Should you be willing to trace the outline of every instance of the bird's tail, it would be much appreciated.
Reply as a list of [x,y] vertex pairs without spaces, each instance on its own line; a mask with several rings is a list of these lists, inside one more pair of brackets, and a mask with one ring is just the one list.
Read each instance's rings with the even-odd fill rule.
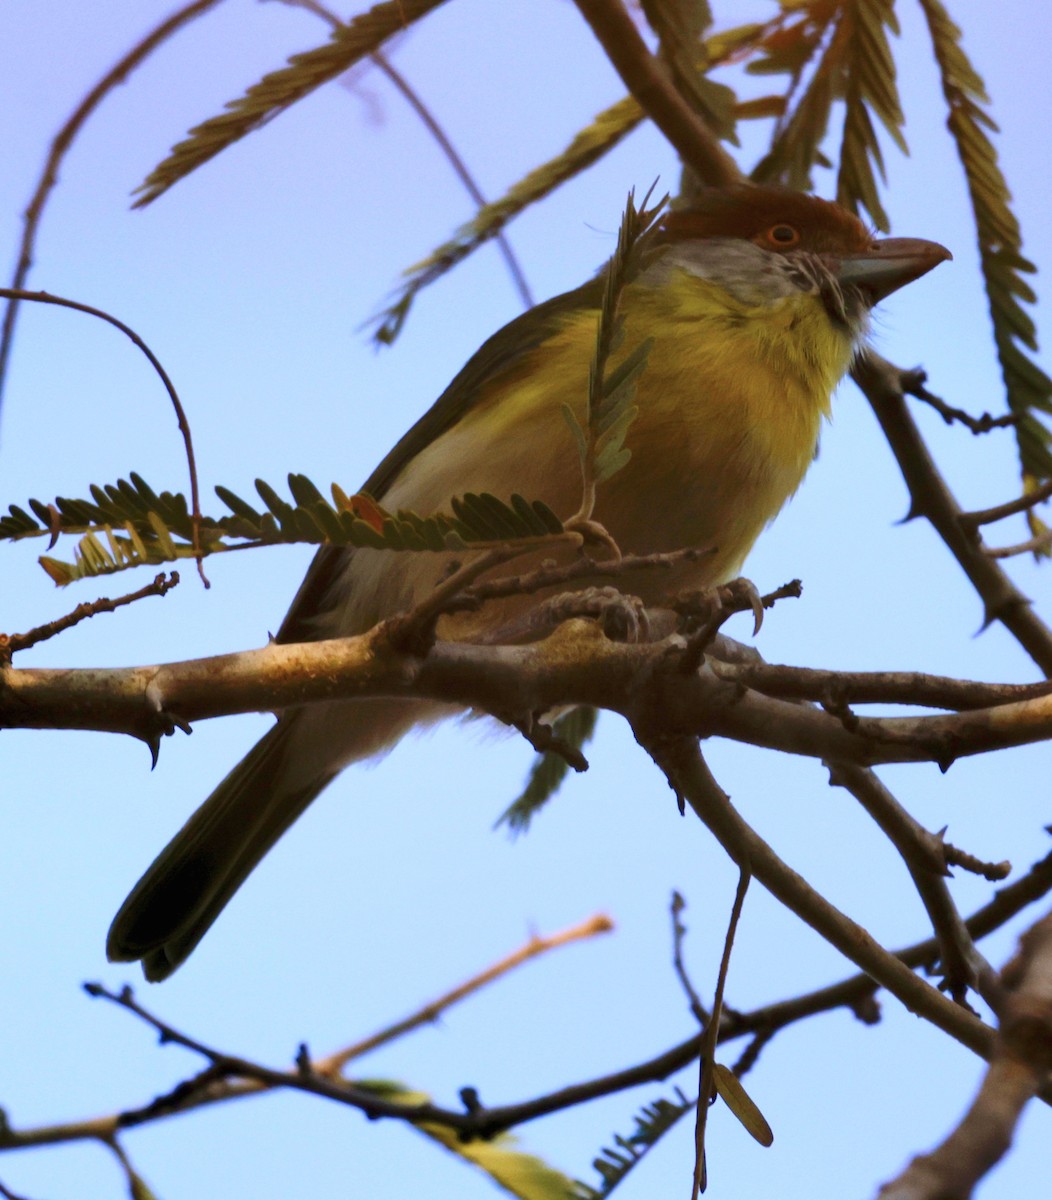
[[162,851],[135,886],[112,922],[107,939],[107,955],[111,961],[142,961],[145,977],[153,982],[166,978],[185,960],[254,867],[338,772],[332,770],[304,780],[302,770],[294,774],[289,768],[290,750],[296,742],[297,714],[291,714],[276,725],[225,778]]

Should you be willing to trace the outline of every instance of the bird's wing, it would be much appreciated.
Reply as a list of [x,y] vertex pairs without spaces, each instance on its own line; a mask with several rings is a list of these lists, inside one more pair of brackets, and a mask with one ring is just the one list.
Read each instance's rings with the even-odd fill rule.
[[[401,472],[422,448],[431,444],[460,421],[473,408],[488,385],[546,339],[559,327],[566,313],[602,307],[603,281],[599,276],[571,292],[554,297],[514,319],[483,343],[426,413],[404,435],[378,465],[361,490],[380,501]],[[351,548],[326,546],[318,551],[274,640],[287,643],[313,640],[320,636],[314,617],[328,608],[327,595],[345,567]]]

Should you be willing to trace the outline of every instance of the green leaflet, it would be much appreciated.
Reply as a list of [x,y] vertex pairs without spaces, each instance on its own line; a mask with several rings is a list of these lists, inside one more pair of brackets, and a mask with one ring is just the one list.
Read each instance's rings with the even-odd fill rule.
[[[548,537],[562,532],[562,523],[545,504],[514,495],[506,502],[488,494],[470,494],[451,500],[451,513],[422,517],[407,510],[389,514],[366,497],[349,497],[335,484],[331,503],[306,476],[291,474],[288,480],[292,503],[264,481],[256,480],[256,490],[266,509],[261,511],[222,485],[215,489],[230,515],[202,517],[198,532],[200,554],[207,555],[241,548],[298,542],[378,548],[399,551],[446,551]],[[126,481],[90,489],[91,500],[59,497],[49,506],[33,498],[26,509],[14,504],[0,520],[0,538],[13,541],[33,537],[78,536],[71,562],[44,555],[40,564],[59,586],[90,577],[111,574],[133,567],[196,557],[192,521],[183,495],[155,491],[134,472]]]
[[[463,1143],[455,1131],[443,1126],[422,1123],[412,1126],[418,1131],[464,1161],[483,1171],[505,1192],[522,1200],[577,1200],[579,1193],[575,1182],[539,1158],[517,1148],[517,1139],[505,1133],[489,1140],[477,1139]],[[354,1080],[355,1088],[372,1090],[386,1099],[404,1103],[408,1106],[426,1103],[431,1099],[427,1094],[409,1089],[395,1082]]]
[[994,335],[1010,410],[1021,417],[1016,433],[1023,475],[1039,479],[1052,478],[1049,431],[1034,412],[1052,412],[1052,381],[1018,344],[1033,352],[1037,349],[1036,327],[1021,303],[1035,303],[1036,295],[1020,274],[1034,273],[1035,268],[1022,254],[1022,237],[1019,224],[1010,206],[1010,192],[997,161],[997,153],[986,131],[998,129],[983,107],[990,102],[981,79],[961,46],[961,32],[939,0],[920,0],[927,21],[949,111],[947,122],[965,173],[978,236],[982,272],[994,327]]
[[327,43],[312,50],[291,56],[287,66],[266,75],[237,99],[228,103],[224,112],[190,129],[188,137],[174,146],[170,154],[149,175],[137,191],[136,207],[143,207],[239,139],[257,129],[274,116],[378,49],[384,41],[442,4],[445,0],[386,0],[335,29]]

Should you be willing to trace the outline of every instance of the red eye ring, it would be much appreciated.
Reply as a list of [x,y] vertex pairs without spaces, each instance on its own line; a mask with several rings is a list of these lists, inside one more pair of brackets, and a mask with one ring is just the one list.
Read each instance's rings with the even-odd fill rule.
[[790,248],[798,244],[800,240],[800,233],[794,226],[784,223],[779,223],[767,230],[765,237],[768,243],[780,249]]

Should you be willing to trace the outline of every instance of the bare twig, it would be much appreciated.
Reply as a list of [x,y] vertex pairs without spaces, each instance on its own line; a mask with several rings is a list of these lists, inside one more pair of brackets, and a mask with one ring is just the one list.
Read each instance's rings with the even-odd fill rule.
[[613,921],[604,914],[598,914],[582,922],[552,935],[532,935],[522,947],[419,1009],[407,1017],[337,1052],[313,1062],[312,1068],[317,1074],[334,1076],[339,1074],[348,1062],[363,1056],[420,1026],[436,1022],[444,1011],[527,962],[560,947],[613,931]]
[[1052,529],[1020,543],[1003,547],[987,548],[985,552],[988,557],[996,560],[1014,557],[1030,553],[1047,552],[1052,542]]
[[192,530],[192,544],[197,560],[199,574],[206,588],[210,585],[204,573],[200,542],[201,515],[197,472],[190,427],[177,392],[165,369],[151,349],[135,331],[118,319],[105,311],[83,303],[42,291],[35,292],[12,288],[0,288],[0,297],[38,302],[67,308],[99,318],[125,334],[143,353],[163,383],[172,404],[183,440],[190,478]]
[[1052,693],[1052,682],[1044,681],[1027,684],[1002,684],[963,680],[911,671],[851,672],[769,664],[761,661],[728,664],[718,660],[710,664],[720,678],[746,686],[773,697],[807,700],[836,706],[881,703],[924,706],[959,711],[965,711],[1035,698]]
[[926,403],[942,416],[946,424],[961,423],[975,435],[985,434],[996,428],[1012,427],[1018,424],[1020,416],[1010,413],[997,417],[985,412],[978,418],[961,409],[952,406],[930,392],[924,385],[923,380],[914,379],[907,390],[908,394]]
[[996,882],[1007,878],[1011,871],[1011,863],[1005,859],[997,863],[985,861],[947,842],[944,842],[945,861],[948,866],[957,866],[962,869],[981,876],[991,882]]
[[[271,1086],[254,1080],[226,1079],[211,1066],[144,1109],[84,1120],[21,1130],[0,1128],[0,1151],[76,1141],[111,1139],[121,1128],[151,1122],[201,1106],[263,1092]],[[828,986],[747,1012],[726,1011],[719,1032],[719,1044],[752,1035],[761,1044],[781,1029],[806,1018],[846,1006],[870,1024],[879,1018],[873,995],[877,985],[869,975],[860,973]],[[505,1128],[643,1084],[664,1080],[673,1072],[697,1061],[703,1034],[698,1033],[654,1057],[631,1066],[501,1110]],[[1027,906],[1052,891],[1052,853],[1014,883],[999,890],[992,901],[967,918],[966,925],[973,938],[982,938],[1005,924]],[[934,937],[895,952],[895,957],[910,968],[930,967],[939,953]],[[742,1073],[741,1059],[734,1072]]]
[[748,868],[756,878],[777,899],[881,985],[889,990],[907,1007],[988,1059],[992,1053],[994,1034],[990,1028],[922,980],[872,938],[868,932],[839,911],[785,864],[741,817],[709,771],[694,739],[655,734],[636,728],[636,736],[668,778],[673,789],[686,800],[740,868]]
[[[372,55],[372,60],[401,93],[423,122],[438,144],[471,197],[480,208],[485,205],[487,201],[459,154],[444,131],[402,75],[395,69],[384,55],[378,52]],[[494,240],[504,260],[509,274],[525,308],[533,307],[534,300],[523,270],[516,257],[506,234],[502,230],[494,234]]]
[[672,922],[673,950],[672,962],[674,970],[687,997],[690,1009],[695,1018],[703,1028],[710,1022],[710,1014],[693,985],[687,972],[683,955],[683,948],[687,929],[681,918],[681,913],[686,909],[686,902],[679,892],[674,890],[670,901],[670,913]]
[[[438,145],[473,201],[481,208],[488,202],[448,135],[408,81],[391,63],[387,56],[378,51],[370,55],[370,59],[399,92],[418,116]],[[524,307],[533,307],[534,301],[523,271],[505,234],[499,231],[493,236]],[[335,28],[346,24],[337,15],[316,0],[282,0],[288,5],[302,8],[319,16]]]
[[556,566],[545,565],[518,576],[503,576],[498,579],[474,584],[462,590],[466,601],[479,602],[516,595],[525,595],[571,583],[577,580],[594,577],[615,578],[643,570],[667,570],[684,562],[694,562],[711,555],[713,550],[686,549],[643,555],[624,555],[616,559],[596,559],[585,554],[569,563]]
[[959,518],[962,525],[970,529],[976,529],[982,525],[996,522],[1018,513],[1027,512],[1052,497],[1052,480],[1016,499],[988,509],[962,513]]
[[940,961],[946,989],[958,1004],[965,1004],[968,987],[974,987],[996,1013],[1003,998],[997,974],[977,949],[951,897],[944,878],[948,873],[942,839],[924,829],[903,807],[872,771],[849,764],[830,764],[830,783],[847,788],[871,815],[902,857],[931,921],[940,949]]
[[[45,205],[58,179],[58,169],[65,154],[87,120],[107,94],[125,81],[130,73],[145,61],[148,56],[175,32],[213,7],[219,0],[195,0],[164,20],[115,64],[86,95],[53,139],[44,168],[24,215],[24,227],[17,264],[9,288],[16,292],[23,288],[33,261],[33,249]],[[2,396],[13,338],[19,302],[19,297],[9,297],[0,338],[0,401]]]
[[103,597],[91,602],[82,603],[70,613],[45,624],[33,628],[22,634],[8,635],[0,633],[0,665],[9,664],[13,654],[52,637],[84,620],[100,613],[107,613],[152,595],[162,596],[179,584],[179,574],[173,571],[166,579],[163,571],[149,584],[132,593],[113,599]]
[[696,1200],[700,1191],[704,1190],[706,1176],[705,1135],[709,1106],[716,1093],[716,1061],[715,1054],[723,1013],[724,995],[734,941],[751,875],[747,865],[740,865],[740,873],[723,948],[711,1016],[703,1037],[700,1055],[700,1074],[695,1131],[695,1159],[691,1200]]

